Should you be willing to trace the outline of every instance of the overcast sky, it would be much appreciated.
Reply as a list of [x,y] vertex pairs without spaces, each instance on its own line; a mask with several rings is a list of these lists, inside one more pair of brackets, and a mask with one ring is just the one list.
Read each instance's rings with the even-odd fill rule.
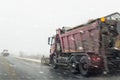
[[11,52],[16,54],[20,51],[26,52],[28,54],[37,54],[35,53],[49,54],[49,47],[47,44],[47,38],[55,33],[55,30],[64,26],[68,26],[73,27],[77,25],[79,25],[86,22],[90,19],[95,19],[93,18],[101,17],[114,12],[120,12],[120,4],[118,0],[0,0],[0,53],[3,49],[7,49]]

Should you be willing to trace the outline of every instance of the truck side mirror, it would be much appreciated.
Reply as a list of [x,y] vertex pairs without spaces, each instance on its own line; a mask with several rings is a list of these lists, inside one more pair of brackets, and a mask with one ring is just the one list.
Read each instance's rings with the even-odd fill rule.
[[48,45],[50,45],[50,37],[48,37]]

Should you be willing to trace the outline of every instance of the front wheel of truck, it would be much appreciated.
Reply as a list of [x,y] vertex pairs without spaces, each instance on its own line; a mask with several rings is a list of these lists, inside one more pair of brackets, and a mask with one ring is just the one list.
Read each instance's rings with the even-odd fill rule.
[[57,61],[56,56],[53,56],[51,63],[53,69],[57,69],[58,68],[57,63]]

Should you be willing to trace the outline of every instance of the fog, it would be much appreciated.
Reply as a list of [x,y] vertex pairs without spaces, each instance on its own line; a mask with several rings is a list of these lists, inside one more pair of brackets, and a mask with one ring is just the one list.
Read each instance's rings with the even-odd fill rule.
[[98,17],[101,17],[114,12],[120,12],[119,6],[119,1],[111,0],[86,0],[1,0],[0,3],[0,52],[4,49],[8,49],[10,53],[17,54],[19,54],[20,51],[22,51],[26,54],[40,54],[49,55],[49,47],[47,44],[47,38],[55,33],[55,30],[64,26],[68,26],[73,27],[77,25],[79,25],[86,22],[90,19],[94,19]]

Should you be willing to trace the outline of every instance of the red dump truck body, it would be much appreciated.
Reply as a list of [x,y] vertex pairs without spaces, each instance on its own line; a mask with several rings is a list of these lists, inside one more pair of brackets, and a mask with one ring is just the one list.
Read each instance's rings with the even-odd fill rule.
[[89,25],[86,25],[83,27],[78,26],[72,29],[71,29],[64,33],[59,34],[60,40],[61,42],[62,52],[65,53],[82,52],[92,52],[99,53],[99,40],[100,42],[99,37],[99,32],[100,30],[96,27],[98,26],[98,22],[97,21]]

